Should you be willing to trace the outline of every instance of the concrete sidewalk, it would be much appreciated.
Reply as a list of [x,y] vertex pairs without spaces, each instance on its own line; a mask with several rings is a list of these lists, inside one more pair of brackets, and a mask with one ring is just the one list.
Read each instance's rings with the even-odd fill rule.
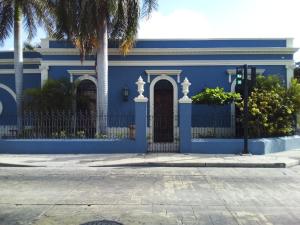
[[148,167],[229,167],[252,168],[283,168],[295,166],[300,164],[300,150],[293,151],[290,151],[259,156],[249,155],[219,155],[197,154],[117,154],[69,155],[34,155],[30,154],[26,155],[22,155],[0,154],[0,167],[127,167],[141,166]]

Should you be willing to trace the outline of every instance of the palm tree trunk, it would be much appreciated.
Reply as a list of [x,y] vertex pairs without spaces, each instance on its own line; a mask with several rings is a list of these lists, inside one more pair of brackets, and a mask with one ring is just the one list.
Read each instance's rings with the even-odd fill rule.
[[97,86],[98,84],[97,91],[97,121],[96,125],[97,127],[96,129],[97,133],[106,133],[107,125],[108,102],[108,41],[107,22],[105,18],[101,27],[100,34],[100,45],[98,49],[97,50],[97,69],[96,67],[97,73]]
[[22,132],[23,126],[22,110],[23,92],[23,60],[22,27],[22,11],[21,7],[17,4],[17,1],[15,1],[14,10],[14,58],[15,80],[16,101],[17,111],[17,129],[19,133]]

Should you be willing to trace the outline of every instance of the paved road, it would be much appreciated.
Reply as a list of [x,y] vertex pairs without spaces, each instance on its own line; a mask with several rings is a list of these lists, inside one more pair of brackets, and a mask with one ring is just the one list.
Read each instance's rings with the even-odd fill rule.
[[6,225],[17,224],[70,224],[78,225],[93,221],[103,221],[97,224],[114,224],[108,222],[104,223],[103,220],[115,221],[125,225],[144,224],[196,224],[223,225],[227,224],[254,225],[260,224],[275,225],[279,224],[294,225],[300,225],[300,166],[289,168],[276,169],[216,168],[90,168],[86,167],[46,168],[10,168],[0,167],[0,224]]

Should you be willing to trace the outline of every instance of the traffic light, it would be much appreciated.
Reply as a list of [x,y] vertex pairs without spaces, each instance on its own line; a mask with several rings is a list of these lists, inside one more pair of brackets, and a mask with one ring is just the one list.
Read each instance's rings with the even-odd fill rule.
[[243,82],[243,77],[244,79],[243,74],[243,72],[241,68],[237,68],[236,71],[236,85],[238,86],[242,86]]

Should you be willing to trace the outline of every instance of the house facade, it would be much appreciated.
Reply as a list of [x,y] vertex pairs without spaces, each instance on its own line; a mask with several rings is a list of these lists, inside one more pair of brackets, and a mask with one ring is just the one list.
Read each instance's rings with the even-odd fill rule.
[[[127,56],[121,55],[118,48],[114,43],[109,43],[108,98],[108,114],[134,114],[135,106],[134,97],[138,95],[136,83],[140,76],[145,83],[143,95],[148,98],[147,107],[147,123],[149,139],[153,142],[173,142],[177,139],[179,108],[178,100],[182,97],[182,83],[186,77],[191,84],[189,88],[189,96],[193,96],[206,87],[222,87],[226,91],[235,92],[236,67],[246,64],[257,67],[257,74],[268,75],[278,75],[288,87],[293,76],[294,63],[293,56],[297,49],[293,47],[293,40],[288,38],[280,39],[220,39],[186,40],[137,40],[135,46]],[[97,80],[95,68],[95,57],[91,55],[86,57],[84,61],[80,61],[79,51],[69,42],[46,39],[42,39],[40,48],[24,52],[24,89],[42,87],[47,79],[59,79],[64,78],[76,84],[80,91],[96,92]],[[16,109],[14,79],[13,51],[0,52],[0,116],[16,114]],[[235,114],[235,109],[233,105],[217,109],[213,112],[211,108],[200,107],[192,105],[192,114],[204,119],[200,121],[192,120],[192,126],[195,130],[201,127],[206,127],[205,132],[209,129],[210,125],[206,123],[207,118],[213,115],[224,122],[224,127],[231,127]],[[167,120],[167,126],[163,129],[156,128],[161,126]]]

